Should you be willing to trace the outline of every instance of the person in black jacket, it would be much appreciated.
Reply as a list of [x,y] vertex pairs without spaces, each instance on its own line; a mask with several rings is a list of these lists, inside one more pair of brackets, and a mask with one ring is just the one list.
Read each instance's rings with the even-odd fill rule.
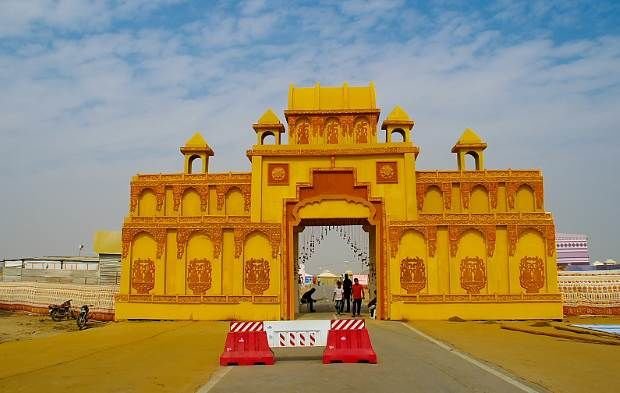
[[304,293],[301,298],[301,303],[304,304],[308,304],[309,311],[311,312],[315,312],[314,307],[313,305],[316,300],[312,298],[313,293],[316,291],[316,288],[311,288],[311,289]]
[[352,289],[352,281],[349,279],[348,274],[344,274],[343,289],[343,305],[346,304],[346,313],[350,313],[350,305]]

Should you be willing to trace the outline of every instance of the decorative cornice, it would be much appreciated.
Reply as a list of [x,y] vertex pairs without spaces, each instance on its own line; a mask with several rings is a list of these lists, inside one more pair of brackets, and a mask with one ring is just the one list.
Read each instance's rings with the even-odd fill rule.
[[312,146],[312,148],[299,148],[299,145],[280,145],[276,147],[271,145],[266,145],[247,150],[246,155],[251,158],[253,156],[289,157],[290,156],[337,156],[372,155],[387,155],[413,153],[417,155],[420,149],[416,146],[389,146],[389,144],[377,144],[376,147],[369,147],[363,144],[352,144],[347,147],[343,147],[343,145],[327,145],[321,145],[321,148],[316,148],[315,145],[304,145],[307,146]]

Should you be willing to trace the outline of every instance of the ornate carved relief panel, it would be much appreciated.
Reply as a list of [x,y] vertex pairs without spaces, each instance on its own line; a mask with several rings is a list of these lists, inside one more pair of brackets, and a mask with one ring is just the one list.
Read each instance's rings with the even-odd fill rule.
[[519,279],[521,287],[525,289],[527,293],[538,293],[539,290],[543,288],[545,283],[544,264],[542,258],[534,256],[526,256],[521,259],[519,267],[520,273]]
[[270,271],[269,262],[264,259],[250,259],[245,261],[244,278],[245,287],[254,295],[262,295],[263,292],[269,288],[270,282]]
[[413,258],[406,258],[401,260],[400,269],[400,279],[401,287],[406,290],[408,294],[416,294],[426,286],[426,271],[423,259],[419,257],[415,257]]
[[485,264],[481,257],[466,257],[460,261],[460,283],[462,288],[467,291],[468,294],[477,294],[486,286],[487,278]]
[[212,266],[210,260],[206,259],[193,259],[188,263],[187,272],[187,283],[189,288],[196,294],[204,295],[212,287]]
[[131,277],[131,287],[136,290],[138,294],[147,294],[154,288],[155,282],[155,263],[150,259],[137,259],[132,262]]

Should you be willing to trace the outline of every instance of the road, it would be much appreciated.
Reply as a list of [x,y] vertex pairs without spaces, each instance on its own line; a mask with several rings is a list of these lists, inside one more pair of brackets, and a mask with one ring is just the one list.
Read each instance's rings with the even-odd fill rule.
[[[222,392],[255,393],[291,392],[324,393],[331,391],[384,392],[504,392],[543,391],[540,387],[530,385],[514,376],[501,378],[494,374],[507,375],[502,371],[488,371],[417,334],[403,323],[388,321],[369,321],[368,327],[373,345],[379,359],[378,364],[337,364],[323,365],[321,361],[322,350],[318,348],[308,349],[281,349],[276,352],[277,362],[272,366],[253,366],[229,367],[220,372],[221,379],[204,387],[199,392],[218,393]],[[512,379],[518,381],[517,385],[506,381]]]

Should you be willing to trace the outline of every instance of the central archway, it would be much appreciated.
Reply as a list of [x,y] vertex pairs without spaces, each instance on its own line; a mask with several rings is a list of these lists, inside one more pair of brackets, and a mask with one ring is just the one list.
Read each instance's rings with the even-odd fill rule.
[[338,225],[345,221],[358,220],[368,227],[371,238],[371,256],[376,273],[376,279],[378,306],[378,318],[383,319],[389,318],[387,303],[388,297],[384,230],[385,222],[384,205],[381,198],[371,198],[370,193],[370,185],[357,183],[354,168],[330,169],[315,169],[312,173],[312,183],[297,186],[297,198],[285,201],[284,234],[284,273],[282,277],[282,308],[281,313],[283,319],[295,319],[297,300],[296,286],[297,274],[295,269],[297,255],[295,243],[300,226],[310,224]]

